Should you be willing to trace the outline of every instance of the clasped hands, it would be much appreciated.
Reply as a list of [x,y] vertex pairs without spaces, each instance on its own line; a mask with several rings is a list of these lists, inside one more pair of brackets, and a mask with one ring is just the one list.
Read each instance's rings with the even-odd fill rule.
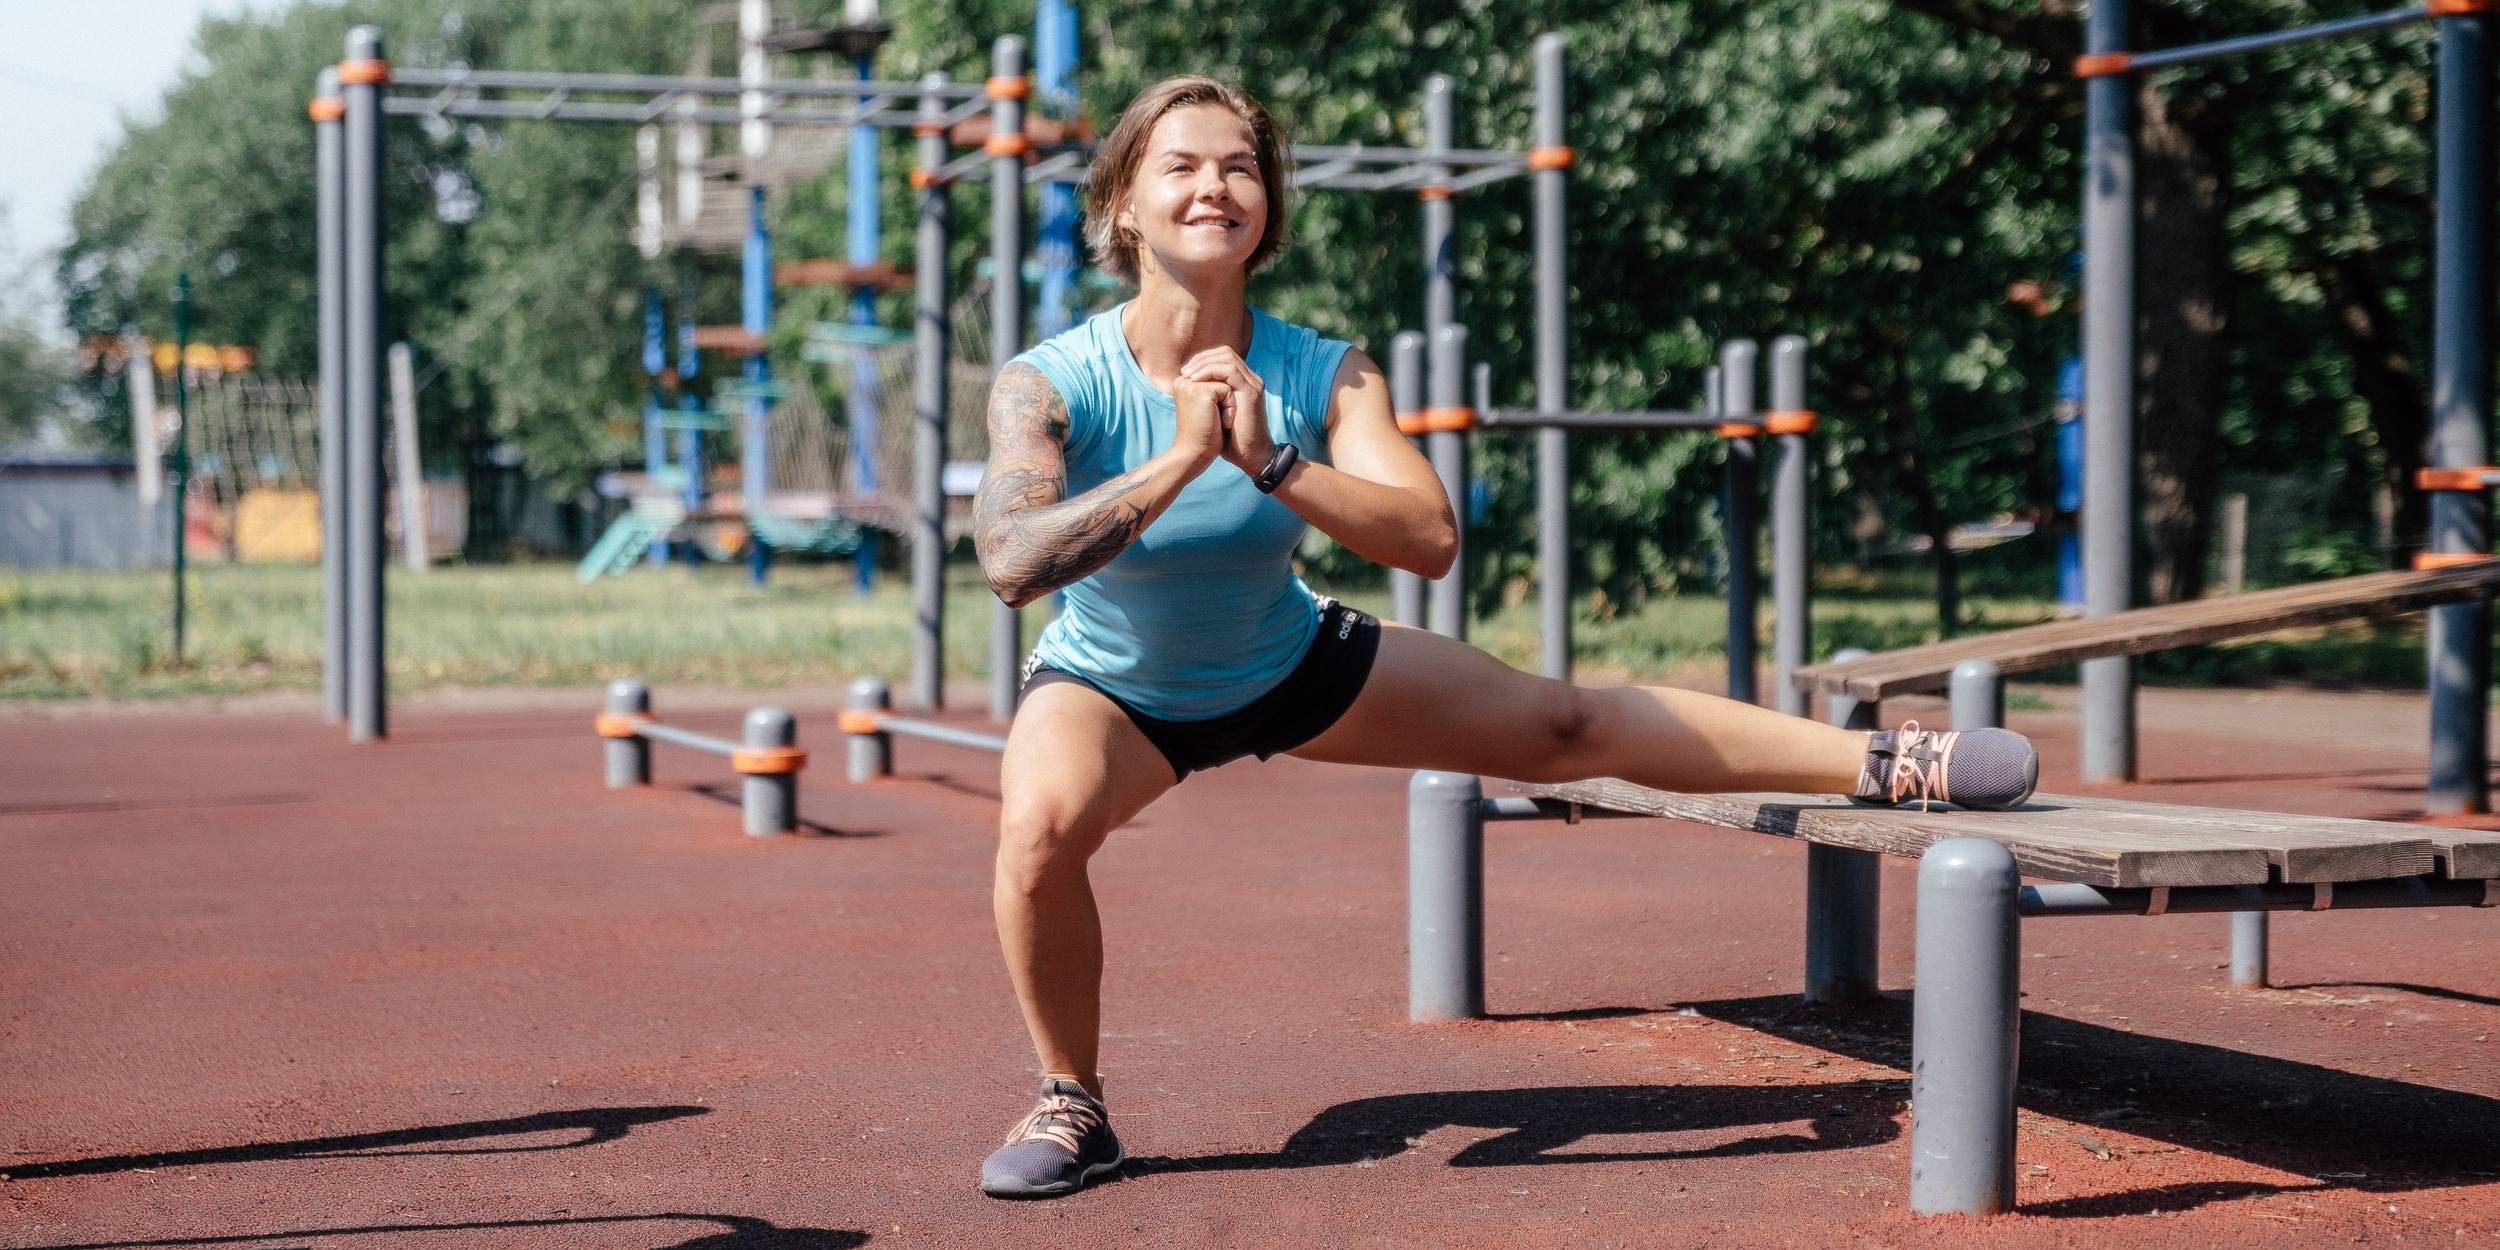
[[1264,383],[1229,346],[1206,349],[1185,363],[1175,381],[1176,426],[1173,450],[1193,458],[1193,475],[1220,457],[1254,478],[1265,469],[1276,448],[1266,422]]

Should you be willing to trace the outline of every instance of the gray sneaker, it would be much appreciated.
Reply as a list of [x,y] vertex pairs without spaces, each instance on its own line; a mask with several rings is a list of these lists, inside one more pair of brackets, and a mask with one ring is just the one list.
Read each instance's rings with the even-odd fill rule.
[[988,1158],[982,1169],[982,1192],[995,1197],[1053,1197],[1075,1192],[1097,1177],[1116,1171],[1125,1162],[1121,1145],[1108,1124],[1107,1110],[1076,1082],[1056,1079],[1043,1081],[1039,1104],[1009,1134],[1005,1144]]
[[2003,810],[2020,806],[2035,791],[2039,758],[2030,740],[2016,733],[1994,728],[1955,732],[1922,730],[1915,721],[1907,721],[1897,730],[1870,734],[1869,753],[1854,798],[1860,802],[1896,806],[1908,803],[1950,802],[1966,809]]

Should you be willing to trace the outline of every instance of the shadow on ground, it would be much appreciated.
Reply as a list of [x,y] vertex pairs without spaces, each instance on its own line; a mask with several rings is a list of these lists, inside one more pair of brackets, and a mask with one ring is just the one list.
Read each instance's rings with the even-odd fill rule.
[[[2028,1011],[2022,1014],[2020,1102],[2024,1108],[2072,1121],[2119,1126],[2129,1133],[2320,1180],[2318,1185],[2219,1184],[2179,1185],[2025,1206],[2027,1214],[2094,1216],[2170,1211],[2261,1193],[2328,1188],[2396,1190],[2484,1184],[2500,1177],[2500,1099],[2191,1042],[2151,1036]],[[1810,1009],[1790,997],[1765,997],[1693,1004],[1700,1014],[1859,1059],[1908,1069],[1910,997],[1894,994],[1877,1003],[1848,1010]]]
[[[196,1150],[108,1156],[9,1166],[0,1174],[17,1181],[113,1173],[127,1170],[381,1154],[466,1154],[525,1153],[579,1148],[623,1138],[635,1127],[706,1113],[706,1108],[693,1106],[591,1107],[490,1121],[477,1121],[288,1141],[266,1142]],[[449,1144],[556,1132],[581,1132],[579,1139],[546,1144],[453,1146]],[[440,1149],[411,1148],[442,1145]]]
[[[1127,1164],[1130,1174],[1342,1166],[1391,1158],[1419,1145],[1427,1134],[1444,1127],[1502,1130],[1499,1135],[1467,1145],[1450,1160],[1450,1167],[1481,1167],[1724,1157],[1851,1148],[1890,1140],[1900,1132],[1889,1111],[1899,1102],[1899,1082],[1865,1081],[1808,1086],[1650,1085],[1505,1089],[1402,1094],[1355,1100],[1328,1108],[1288,1139],[1280,1150],[1183,1157],[1140,1157]],[[1652,1150],[1566,1149],[1587,1139],[1681,1134],[1715,1139],[1679,1148],[1670,1142]],[[1727,1139],[1728,1131],[1750,1128],[1768,1130]]]
[[37,1250],[136,1250],[147,1247],[215,1246],[306,1238],[358,1236],[384,1237],[419,1233],[521,1231],[652,1222],[694,1222],[720,1225],[723,1231],[702,1234],[687,1240],[661,1243],[660,1250],[846,1250],[867,1244],[871,1237],[865,1231],[784,1228],[759,1218],[730,1215],[665,1212],[651,1214],[298,1229],[205,1237],[78,1243],[41,1247]]

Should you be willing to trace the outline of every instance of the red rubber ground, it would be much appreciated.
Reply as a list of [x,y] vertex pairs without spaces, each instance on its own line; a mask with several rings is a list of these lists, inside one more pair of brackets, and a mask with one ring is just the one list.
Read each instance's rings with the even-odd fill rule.
[[[1404,1024],[1402,776],[1281,761],[1198,777],[1115,836],[1096,870],[1112,950],[1105,1077],[1132,1163],[1126,1178],[1067,1201],[1003,1204],[973,1191],[976,1165],[1031,1099],[1031,1058],[988,929],[993,760],[903,741],[903,781],[844,785],[829,705],[798,707],[818,761],[802,791],[809,834],[769,842],[742,837],[725,768],[663,746],[654,790],[604,791],[586,695],[577,710],[404,714],[390,746],[353,748],[312,718],[281,714],[0,720],[0,1241],[13,1246],[1692,1245],[2268,1245],[2380,1241],[2491,1244],[2500,1218],[2500,912],[2458,910],[2277,916],[2274,992],[2227,991],[2224,917],[2038,921],[2026,932],[2021,1215],[1986,1223],[1907,1216],[1906,999],[1842,1015],[1800,1009],[1802,850],[1773,838],[1647,821],[1495,825],[1489,834],[1490,1021],[1438,1028]],[[2216,695],[2147,718],[2145,797],[2389,817],[2418,802],[2418,701]],[[1885,984],[1908,987],[1912,866],[1887,866]],[[2072,726],[2059,714],[2015,716],[2044,739],[2050,786],[2071,777]],[[726,731],[733,712],[683,718]]]

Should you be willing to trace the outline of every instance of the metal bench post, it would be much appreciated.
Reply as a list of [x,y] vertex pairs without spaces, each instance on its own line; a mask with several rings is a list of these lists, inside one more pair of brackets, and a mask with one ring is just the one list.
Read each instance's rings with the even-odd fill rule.
[[1483,801],[1480,781],[1472,774],[1424,770],[1414,773],[1409,786],[1409,887],[1410,1020],[1422,1022],[1475,1018],[1484,1015],[1483,938]]
[[605,708],[610,715],[601,726],[604,743],[606,786],[610,788],[630,788],[651,784],[651,744],[647,738],[610,731],[624,728],[627,719],[648,717],[650,705],[649,691],[642,681],[628,678],[612,681],[607,689]]
[[2015,1183],[2015,1096],[2019,1026],[2019,879],[2012,854],[1996,841],[1959,836],[1938,842],[1922,855],[1918,885],[1913,1033],[1910,1209],[1917,1214],[1995,1215],[2012,1209]]
[[1984,658],[1961,661],[1952,671],[1949,680],[1950,717],[1952,728],[1957,731],[1987,728],[2002,728],[2004,717],[2004,680],[1998,663]]
[[879,727],[877,718],[890,708],[890,695],[886,682],[874,676],[861,676],[850,684],[845,712],[839,725],[847,740],[847,777],[852,782],[863,782],[891,775],[891,737]]
[[[732,757],[743,776],[742,806],[745,832],[754,836],[771,836],[796,830],[796,795],[797,772],[794,764],[767,771],[752,769],[741,757]],[[752,710],[745,719],[743,742],[748,751],[766,755],[795,747],[795,723],[790,713],[777,707],[763,707]]]
[[2230,972],[2232,987],[2243,989],[2263,989],[2269,985],[2270,913],[2263,911],[2245,911],[2232,913]]
[[[1820,1005],[1837,1005],[1870,1000],[1877,994],[1880,921],[1880,854],[1811,842],[1807,847],[1805,1002]],[[1828,700],[1831,723],[1844,729],[1875,729],[1878,704],[1835,694]],[[1870,653],[1853,647],[1837,652],[1835,662],[1861,658]]]
[[[1400,417],[1420,417],[1425,404],[1425,335],[1410,330],[1397,333],[1391,340],[1389,373],[1393,411]],[[1391,618],[1401,624],[1420,628],[1425,625],[1425,584],[1421,576],[1408,570],[1392,568],[1390,575],[1392,601]],[[1408,441],[1422,451],[1423,437],[1415,434]]]

